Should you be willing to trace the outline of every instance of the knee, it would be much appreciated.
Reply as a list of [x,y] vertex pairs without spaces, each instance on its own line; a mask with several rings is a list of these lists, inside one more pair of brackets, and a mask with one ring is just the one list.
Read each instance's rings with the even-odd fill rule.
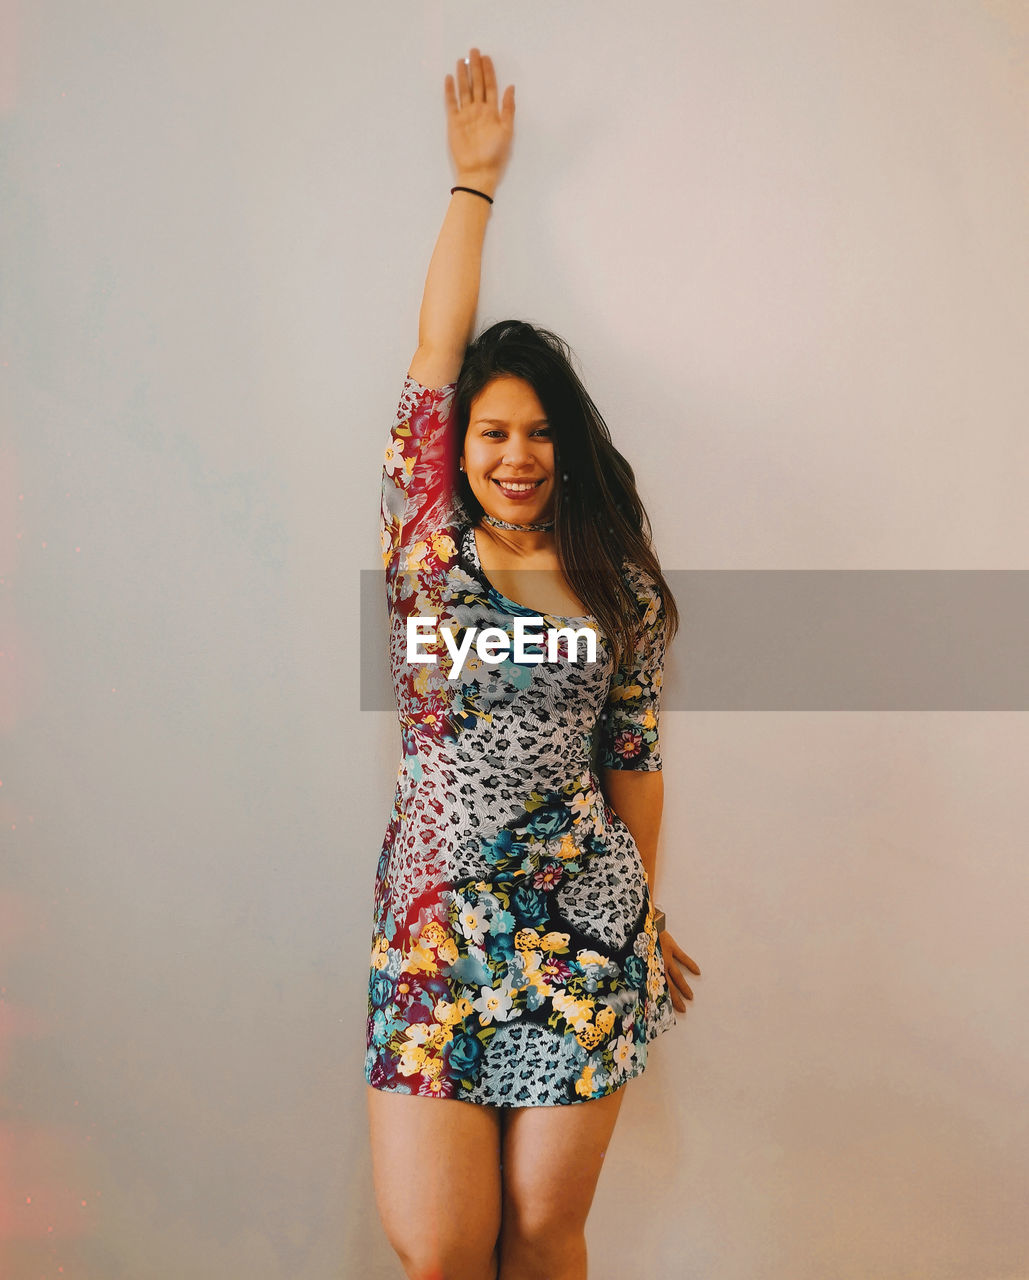
[[499,1259],[496,1246],[489,1250],[469,1244],[467,1240],[455,1240],[447,1242],[402,1240],[392,1237],[389,1241],[402,1264],[408,1280],[496,1280]]
[[517,1260],[522,1267],[529,1259],[540,1275],[547,1275],[557,1269],[565,1269],[586,1253],[585,1221],[575,1214],[550,1204],[533,1206],[517,1205],[509,1202],[503,1218],[501,1237],[502,1257],[510,1261]]
[[499,1255],[500,1204],[493,1212],[480,1211],[466,1203],[461,1207],[444,1203],[431,1196],[384,1197],[380,1194],[377,1204],[380,1220],[389,1244],[401,1263],[408,1280],[496,1280]]

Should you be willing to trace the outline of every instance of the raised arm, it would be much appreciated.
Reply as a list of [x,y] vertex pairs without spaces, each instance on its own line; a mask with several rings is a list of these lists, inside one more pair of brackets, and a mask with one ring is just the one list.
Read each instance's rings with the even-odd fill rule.
[[[453,193],[430,261],[419,318],[418,346],[408,374],[426,388],[440,388],[456,380],[474,327],[480,280],[482,247],[491,205],[482,197],[461,190]],[[498,107],[496,76],[491,59],[472,47],[467,61],[458,61],[456,79],[448,74],[445,79],[445,98],[448,121],[448,143],[456,174],[455,185],[470,187],[493,197],[506,164],[513,136],[514,86],[509,84]]]

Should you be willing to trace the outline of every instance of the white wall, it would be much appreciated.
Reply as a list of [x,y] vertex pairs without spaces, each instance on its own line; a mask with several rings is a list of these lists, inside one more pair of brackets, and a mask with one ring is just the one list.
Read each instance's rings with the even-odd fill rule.
[[[0,979],[0,1242],[12,1280],[62,1273],[77,1280],[309,1280],[400,1275],[374,1215],[363,1104],[363,1025],[373,876],[400,756],[394,721],[358,709],[357,579],[379,564],[376,519],[381,451],[414,342],[423,272],[449,196],[441,78],[474,42],[518,88],[517,143],[489,225],[480,322],[519,315],[562,332],[639,479],[667,568],[1026,568],[1024,59],[1029,20],[1015,0],[781,0],[367,4],[5,2],[0,43],[2,317]],[[1026,1215],[1025,714],[1007,713],[671,713],[664,728],[668,804],[657,886],[676,937],[703,967],[695,1001],[627,1095],[590,1221],[591,1280],[686,1276],[700,1280],[1012,1280],[1029,1276]]]

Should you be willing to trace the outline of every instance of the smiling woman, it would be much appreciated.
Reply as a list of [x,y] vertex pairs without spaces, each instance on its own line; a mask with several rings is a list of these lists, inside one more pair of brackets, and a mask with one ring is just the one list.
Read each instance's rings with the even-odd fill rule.
[[[472,493],[485,513],[497,504],[497,494],[511,504],[510,518],[523,524],[553,520],[554,490],[554,449],[551,430],[544,410],[531,384],[512,375],[499,375],[477,396],[470,418],[459,463]],[[487,523],[497,520],[497,516],[485,514]],[[504,527],[499,519],[494,527]]]
[[[390,624],[390,657],[404,752],[376,876],[367,1014],[365,1070],[377,1201],[384,1226],[409,1276],[585,1280],[585,1221],[627,1081],[644,1073],[650,1044],[673,1025],[691,994],[678,962],[700,971],[658,924],[652,890],[662,793],[659,714],[665,646],[677,620],[632,475],[556,335],[521,321],[503,321],[472,340],[484,232],[513,131],[513,88],[499,104],[492,64],[475,50],[445,87],[450,147],[459,177],[429,267],[419,323],[419,345],[403,386],[382,472],[381,536]],[[524,646],[526,627],[588,621],[597,660],[578,662],[569,635],[545,655]],[[431,623],[460,664],[409,658],[409,637]]]

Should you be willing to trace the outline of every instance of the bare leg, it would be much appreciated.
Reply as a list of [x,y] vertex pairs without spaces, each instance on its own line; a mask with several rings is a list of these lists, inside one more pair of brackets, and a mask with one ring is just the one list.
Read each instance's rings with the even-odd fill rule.
[[501,1217],[500,1119],[496,1108],[457,1100],[391,1093],[366,1085],[376,1201],[384,1229],[410,1280],[495,1280],[497,1273],[497,1243]]
[[625,1085],[604,1098],[556,1106],[515,1108],[503,1115],[503,1214],[500,1247],[500,1280],[587,1280],[585,1225],[603,1162],[625,1092]]

